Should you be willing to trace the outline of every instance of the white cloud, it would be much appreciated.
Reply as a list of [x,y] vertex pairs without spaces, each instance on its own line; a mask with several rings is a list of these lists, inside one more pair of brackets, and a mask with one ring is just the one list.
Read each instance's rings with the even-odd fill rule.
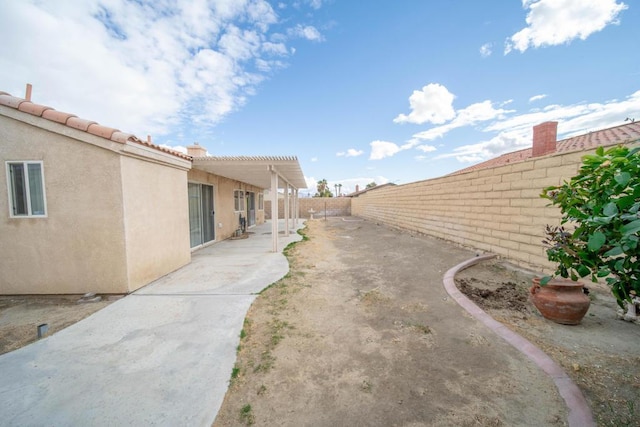
[[317,162],[318,160],[318,158],[317,157],[313,157],[309,160],[312,162]]
[[[506,117],[505,115],[514,111],[500,108],[495,108],[492,102],[488,100],[470,105],[457,111],[452,106],[454,95],[450,93],[446,87],[436,83],[430,83],[419,91],[414,91],[410,98],[410,104],[413,111],[407,116],[402,114],[395,118],[393,122],[400,123],[409,122],[418,124],[428,122],[437,124],[446,123],[421,132],[417,133],[406,143],[400,146],[394,143],[382,141],[375,141],[371,143],[372,149],[370,159],[376,160],[392,156],[401,151],[416,148],[426,153],[437,150],[433,145],[420,145],[422,142],[437,139],[454,129]],[[509,104],[510,100],[501,105]]]
[[[608,127],[624,124],[625,117],[635,117],[640,109],[640,89],[623,100],[612,100],[602,103],[587,103],[579,105],[564,107],[560,106],[546,111],[549,114],[555,114],[556,118],[552,120],[561,120],[559,127],[563,137],[569,137]],[[583,114],[572,114],[576,111],[583,111]]]
[[[414,91],[409,100],[412,111],[409,115],[401,114],[394,119],[394,123],[403,123],[407,122],[421,124],[427,122],[442,125],[417,133],[405,144],[399,147],[394,144],[396,149],[387,146],[379,147],[377,152],[371,152],[378,158],[390,157],[400,151],[412,148],[424,141],[434,140],[442,137],[447,133],[454,129],[500,118],[513,111],[494,107],[492,102],[488,100],[470,105],[457,111],[453,107],[453,101],[455,97],[446,87],[437,83],[431,83],[423,87],[421,91]],[[509,104],[510,100],[501,105]]]
[[362,150],[357,150],[353,148],[349,149],[345,152],[340,152],[336,153],[336,156],[341,157],[356,157],[361,155],[365,152]]
[[456,148],[449,152],[438,155],[435,159],[454,158],[463,163],[483,161],[513,151],[530,147],[532,143],[532,127],[546,121],[559,121],[558,138],[563,139],[601,129],[624,124],[625,117],[633,117],[640,109],[640,89],[623,100],[612,100],[601,103],[580,103],[566,106],[560,105],[550,105],[538,111],[534,111],[513,116],[500,118],[483,127],[481,131],[497,133],[494,138],[474,144],[469,144]]
[[415,144],[425,140],[432,140],[443,137],[447,133],[454,129],[500,118],[513,111],[500,108],[496,109],[491,101],[487,100],[482,102],[472,104],[454,113],[456,117],[449,123],[426,130],[413,135],[413,140]]
[[229,25],[226,30],[226,31],[220,38],[218,44],[221,52],[230,58],[237,61],[242,61],[256,56],[262,42],[260,37],[256,31],[243,30],[234,25]]
[[481,46],[479,50],[480,54],[483,58],[489,57],[492,53],[492,43],[485,43],[485,44]]
[[397,144],[390,142],[377,140],[370,143],[371,149],[370,160],[378,160],[382,159],[386,157],[390,157],[402,150]]
[[530,139],[533,126],[546,121],[559,121],[559,134],[563,137],[569,137],[612,126],[624,124],[624,119],[637,113],[640,109],[640,89],[623,100],[612,100],[601,103],[589,103],[585,102],[569,105],[550,105],[540,110],[522,114],[497,121],[487,126],[482,130],[489,132],[517,132],[521,135],[526,136]]
[[483,161],[517,149],[525,148],[531,144],[530,140],[526,139],[519,133],[513,133],[505,132],[497,135],[489,140],[474,144],[466,145],[455,148],[452,152],[437,156],[436,159],[441,159],[454,157],[457,160],[464,163]]
[[[495,103],[502,107],[497,107],[489,100],[473,104],[454,112],[455,117],[447,123],[417,133],[406,143],[400,146],[390,142],[378,141],[371,143],[372,149],[370,159],[375,160],[393,156],[401,151],[415,148],[426,153],[437,150],[433,145],[419,145],[425,141],[430,141],[442,137],[453,129],[469,126],[483,125],[478,130],[489,133],[498,133],[495,137],[480,143],[462,146],[451,152],[438,155],[435,159],[454,158],[461,162],[482,161],[509,152],[531,146],[533,126],[546,121],[559,121],[559,137],[564,138],[586,133],[595,130],[622,124],[626,117],[633,117],[640,109],[640,89],[622,101],[612,100],[602,103],[579,103],[571,105],[551,105],[524,113],[513,115],[516,111],[501,108],[512,102]],[[547,96],[542,94],[530,97],[529,102],[543,99]],[[417,155],[415,160],[424,160],[427,156]]]
[[492,102],[488,100],[481,102],[472,104],[457,112],[455,119],[452,121],[458,126],[466,126],[475,124],[479,122],[491,120],[500,117],[509,112],[509,110],[495,109]]
[[523,0],[523,6],[529,10],[526,19],[527,26],[506,40],[505,47],[505,55],[515,49],[523,53],[530,47],[552,46],[567,43],[577,38],[584,40],[592,34],[602,30],[608,25],[617,24],[618,14],[629,7],[623,3],[619,3],[615,0]]
[[415,147],[417,149],[425,153],[436,151],[437,151],[437,148],[434,146],[425,144],[423,145],[419,145]]
[[268,42],[263,42],[261,48],[262,46],[263,51],[272,54],[282,56],[287,56],[289,52],[288,51],[287,47],[284,43],[280,42],[276,43]]
[[294,27],[288,30],[288,34],[291,36],[302,38],[312,41],[322,41],[325,39],[320,32],[313,26],[306,26],[299,24]]
[[[265,73],[284,68],[286,68],[287,64],[286,62],[277,60],[265,60],[261,58],[257,58],[255,61],[255,65],[258,71]],[[252,95],[256,92],[253,90],[246,91]]]
[[455,96],[449,92],[445,86],[435,83],[431,83],[421,88],[423,89],[419,91],[415,89],[409,99],[411,111],[409,115],[401,114],[396,117],[393,121],[396,123],[409,123],[422,124],[427,122],[437,124],[443,123],[455,116],[455,112],[452,104]]
[[[100,0],[43,2],[35,0],[25,0],[4,4],[0,16],[0,38],[12,41],[0,44],[0,89],[21,97],[27,82],[34,84],[33,101],[142,136],[150,134],[156,137],[190,128],[193,123],[212,126],[243,105],[269,73],[286,66],[286,60],[293,52],[287,45],[287,36],[273,37],[270,28],[280,20],[267,0],[175,2],[134,2],[123,0]],[[294,36],[320,41],[321,36],[313,27],[293,26],[301,33]]]

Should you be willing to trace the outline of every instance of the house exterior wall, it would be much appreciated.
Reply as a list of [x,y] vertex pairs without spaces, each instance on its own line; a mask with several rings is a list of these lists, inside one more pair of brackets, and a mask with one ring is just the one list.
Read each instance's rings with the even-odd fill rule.
[[239,212],[234,211],[234,191],[239,190],[255,192],[256,201],[256,224],[261,224],[265,222],[264,210],[258,210],[258,196],[262,191],[262,189],[238,181],[215,175],[196,169],[191,169],[188,174],[188,182],[195,183],[205,184],[214,186],[214,205],[216,228],[215,241],[221,241],[233,236],[239,225]]
[[581,151],[565,154],[558,154],[535,158],[505,166],[475,171],[376,190],[352,199],[352,211],[354,215],[402,229],[425,234],[503,256],[523,266],[550,270],[552,266],[548,261],[543,243],[545,224],[559,224],[560,212],[558,208],[548,206],[548,201],[539,197],[543,188],[558,184],[574,175],[580,167],[581,159],[589,151]]
[[158,278],[189,263],[190,259],[189,226],[187,182],[187,169],[169,166],[135,157],[123,156],[119,159],[122,175],[122,197],[124,213],[124,231],[126,246],[126,258],[129,293]]
[[[28,294],[81,293],[92,291],[102,293],[118,293],[127,291],[127,265],[125,255],[124,219],[122,205],[122,189],[118,154],[28,122],[43,119],[16,120],[5,114],[0,114],[0,158],[2,170],[0,177],[0,294]],[[5,162],[10,160],[39,160],[43,162],[47,218],[10,218],[9,197]],[[98,137],[87,135],[94,144],[102,143]],[[81,132],[68,129],[68,134],[73,135]],[[51,128],[61,125],[54,123],[46,123]]]

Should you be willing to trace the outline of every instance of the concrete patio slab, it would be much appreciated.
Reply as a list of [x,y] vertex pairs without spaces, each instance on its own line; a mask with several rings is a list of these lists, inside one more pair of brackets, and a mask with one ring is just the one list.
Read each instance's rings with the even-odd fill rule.
[[[62,331],[23,348],[0,356],[0,417],[3,425],[16,426],[45,425],[209,425],[213,422],[226,392],[244,319],[247,311],[259,291],[288,273],[288,263],[282,253],[271,253],[271,223],[251,228],[249,239],[224,241],[192,253],[191,263]],[[289,236],[279,235],[279,250],[302,238],[293,230]]]

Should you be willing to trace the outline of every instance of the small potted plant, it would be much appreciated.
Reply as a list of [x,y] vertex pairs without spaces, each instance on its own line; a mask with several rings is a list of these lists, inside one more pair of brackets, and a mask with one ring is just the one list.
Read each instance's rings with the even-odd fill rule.
[[549,260],[556,263],[556,268],[554,276],[546,276],[542,278],[534,278],[530,292],[532,302],[544,317],[558,323],[572,325],[579,324],[589,308],[590,302],[587,289],[578,279],[589,273],[580,267],[581,263],[579,254],[582,250],[580,241],[573,239],[572,233],[568,232],[563,226],[553,226],[547,225],[545,229],[546,238],[542,241],[547,247],[547,256]]
[[[589,276],[593,282],[604,277],[621,309],[631,304],[634,293],[640,294],[640,171],[640,147],[632,149],[624,145],[607,148],[600,147],[592,154],[583,156],[581,167],[576,175],[561,185],[545,188],[541,196],[560,208],[562,215],[561,224],[575,226],[571,233],[563,227],[547,226],[546,233],[547,256],[549,260],[558,264],[554,276],[575,280]],[[548,276],[540,280],[540,286],[548,285],[554,277]]]

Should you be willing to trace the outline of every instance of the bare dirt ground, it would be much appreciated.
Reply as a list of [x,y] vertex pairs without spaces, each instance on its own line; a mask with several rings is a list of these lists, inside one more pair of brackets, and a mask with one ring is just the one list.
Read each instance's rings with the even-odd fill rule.
[[[228,394],[213,426],[257,425],[280,426],[553,426],[566,425],[566,408],[552,381],[526,358],[465,313],[445,292],[441,278],[448,269],[476,254],[434,239],[402,233],[370,222],[350,220],[309,221],[305,232],[310,240],[296,244],[288,253],[291,266],[290,274],[263,292],[248,311]],[[517,292],[507,291],[509,303],[497,305],[493,314],[542,347],[571,373],[590,401],[601,425],[623,425],[629,413],[623,400],[637,400],[640,391],[638,379],[639,327],[616,320],[603,320],[600,316],[615,316],[612,306],[594,310],[582,326],[570,327],[550,323],[537,315],[527,300],[527,284],[517,282]],[[468,286],[493,290],[519,279],[523,273],[495,263],[468,268],[463,278]],[[512,293],[524,299],[513,303]]]
[[[353,218],[310,221],[305,233],[311,238],[287,250],[291,266],[289,275],[260,294],[247,316],[229,391],[213,426],[259,425],[280,426],[332,425],[375,426],[566,426],[566,409],[552,382],[525,358],[465,313],[445,292],[441,280],[447,269],[476,254],[441,241],[405,233]],[[502,261],[489,261],[467,269],[456,277],[458,286],[497,319],[535,343],[562,365],[586,395],[600,426],[639,426],[640,367],[640,327],[615,319],[615,303],[605,287],[591,285],[592,307],[580,326],[563,326],[544,320],[527,300],[531,274]],[[50,335],[106,306],[112,299],[90,304],[77,304],[78,296],[54,297],[0,296],[0,355],[36,340],[36,326],[48,322]]]
[[463,271],[455,277],[458,288],[492,316],[535,344],[561,365],[583,392],[589,403],[599,426],[640,426],[640,326],[619,320],[615,317],[616,303],[606,285],[584,282],[589,289],[591,305],[587,314],[579,326],[560,325],[544,319],[529,301],[528,293],[534,273],[518,269],[508,263],[497,260],[482,263]]
[[79,304],[78,301],[83,295],[49,296],[0,296],[0,355],[24,346],[37,340],[37,326],[43,324],[48,324],[47,335],[50,335],[69,326],[103,308],[114,300],[113,298],[103,298],[100,302]]

